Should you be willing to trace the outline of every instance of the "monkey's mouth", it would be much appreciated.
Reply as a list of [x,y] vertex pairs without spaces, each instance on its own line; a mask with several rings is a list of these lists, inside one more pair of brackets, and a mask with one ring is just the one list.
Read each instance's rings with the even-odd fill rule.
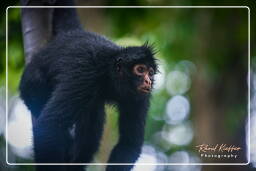
[[138,90],[144,93],[150,93],[151,89],[150,87],[138,87]]

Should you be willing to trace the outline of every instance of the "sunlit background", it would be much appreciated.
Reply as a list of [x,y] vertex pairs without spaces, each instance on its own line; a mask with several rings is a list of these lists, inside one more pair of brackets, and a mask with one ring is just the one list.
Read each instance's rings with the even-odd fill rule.
[[[137,9],[106,9],[93,8],[77,10],[85,29],[105,35],[121,46],[140,45],[147,41],[153,43],[158,52],[156,56],[160,67],[156,79],[151,101],[151,105],[147,120],[145,140],[141,156],[136,163],[149,163],[153,164],[166,163],[201,163],[206,162],[219,163],[223,162],[244,163],[248,162],[247,147],[251,143],[251,165],[242,167],[226,166],[203,166],[197,165],[193,166],[183,165],[138,165],[134,167],[132,171],[213,171],[217,170],[230,171],[246,171],[256,169],[256,63],[255,52],[251,58],[251,85],[251,109],[251,126],[251,142],[248,142],[248,94],[248,12],[247,8],[225,9]],[[24,67],[24,59],[20,21],[20,9],[8,9],[9,50],[8,63],[9,68],[8,89],[8,161],[12,163],[33,163],[33,151],[31,115],[22,101],[19,97],[18,86],[21,74]],[[7,136],[5,130],[6,111],[5,102],[5,61],[1,58],[0,99],[0,170],[34,170],[34,166],[6,166],[5,161],[5,144]],[[195,146],[203,143],[210,144],[224,143],[240,146],[242,150],[237,160],[212,160],[201,158]],[[117,124],[118,115],[116,110],[106,105],[107,115],[107,121],[100,149],[93,162],[106,162],[111,149],[118,139]],[[101,171],[106,166],[89,166],[87,170],[94,171]],[[5,56],[5,47],[1,45],[1,55]],[[82,1],[78,1],[78,5],[85,5]],[[1,37],[6,33],[1,30]],[[111,5],[110,1],[104,5]],[[1,20],[1,29],[4,24]]]

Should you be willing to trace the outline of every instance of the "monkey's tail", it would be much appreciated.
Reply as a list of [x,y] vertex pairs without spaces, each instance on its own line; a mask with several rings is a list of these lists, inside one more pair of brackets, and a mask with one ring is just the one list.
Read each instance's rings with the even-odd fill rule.
[[[62,32],[66,32],[72,30],[78,29],[82,29],[81,22],[80,24],[79,19],[75,8],[74,8],[74,0],[56,0],[55,5],[56,6],[61,6],[57,8],[54,8],[53,15],[53,35],[56,35]],[[73,6],[73,7],[64,7],[66,6]]]

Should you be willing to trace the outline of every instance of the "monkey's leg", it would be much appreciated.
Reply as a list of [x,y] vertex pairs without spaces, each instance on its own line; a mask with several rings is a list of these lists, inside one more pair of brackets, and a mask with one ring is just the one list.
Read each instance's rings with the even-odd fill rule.
[[49,83],[45,78],[44,73],[43,73],[35,66],[31,63],[25,68],[20,84],[20,95],[31,112],[33,116],[33,117],[37,118],[40,114],[44,106],[48,100],[50,96],[50,91],[51,93],[52,89]]
[[[70,138],[68,129],[73,125],[75,119],[80,112],[84,113],[81,99],[76,97],[84,99],[81,95],[80,90],[72,88],[72,82],[67,82],[66,84],[62,84],[53,92],[51,97],[43,110],[41,114],[33,126],[34,142],[35,159],[36,163],[67,163],[68,153],[67,155],[67,150],[69,147]],[[64,170],[64,166],[38,166],[38,171],[60,171]]]
[[[116,145],[112,151],[110,156],[109,163],[135,163],[138,158],[141,152],[141,148],[144,140],[144,134],[145,118],[147,113],[148,103],[147,101],[127,101],[119,105],[120,114],[119,121],[119,134],[120,134],[118,143]],[[107,167],[107,171],[130,171],[133,166],[133,165],[111,165]]]
[[[81,119],[80,118],[76,124],[76,126],[74,144],[73,154],[74,156],[73,160],[70,162],[75,163],[90,163],[92,160],[94,155],[98,149],[103,130],[104,121],[105,119],[104,104],[99,102],[95,102],[96,106],[92,107]],[[75,166],[69,169],[69,171],[78,170],[82,170],[85,166],[81,165],[83,166]]]
[[[59,126],[59,125],[55,124],[55,121],[51,121],[45,118],[40,116],[40,117],[33,126],[34,143],[35,161],[37,163],[63,163],[68,162],[65,160],[67,157],[66,149],[68,148],[69,144],[70,137],[68,137],[68,130]],[[61,171],[64,170],[64,166],[37,166],[37,171],[52,171],[57,170]]]

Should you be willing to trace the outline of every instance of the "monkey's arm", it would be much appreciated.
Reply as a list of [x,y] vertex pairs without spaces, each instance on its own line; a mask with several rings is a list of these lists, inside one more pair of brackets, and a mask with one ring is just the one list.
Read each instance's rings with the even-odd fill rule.
[[[119,141],[115,147],[114,148],[110,156],[109,163],[135,163],[138,158],[141,152],[141,148],[144,140],[144,132],[145,120],[147,112],[148,105],[148,101],[144,101],[138,101],[130,102],[132,101],[123,102],[123,103],[119,105],[120,114],[119,121]],[[121,166],[109,166],[107,167],[107,171],[128,171],[134,166],[132,165],[123,165]]]
[[74,146],[74,154],[73,158],[71,162],[74,163],[90,163],[93,158],[94,153],[98,150],[98,148],[103,130],[104,121],[105,119],[104,104],[100,98],[99,100],[94,101],[94,103],[86,113],[87,114],[83,114],[76,123],[75,133]]

